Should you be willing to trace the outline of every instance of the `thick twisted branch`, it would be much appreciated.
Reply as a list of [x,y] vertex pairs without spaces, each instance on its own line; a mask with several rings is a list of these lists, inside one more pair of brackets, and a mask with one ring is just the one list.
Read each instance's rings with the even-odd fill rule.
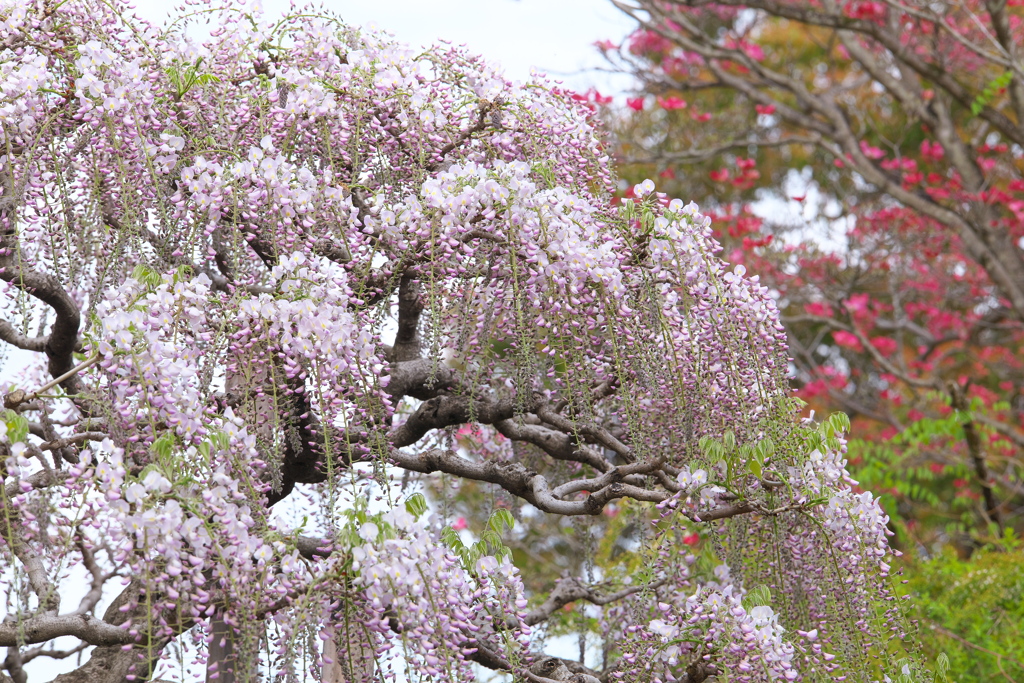
[[[50,306],[56,317],[49,333],[41,347],[48,359],[48,370],[51,376],[56,378],[66,374],[73,366],[73,354],[78,345],[78,335],[80,324],[80,313],[78,305],[67,293],[57,278],[52,275],[40,273],[25,267],[18,253],[18,248],[14,235],[10,234],[0,240],[0,278]],[[61,385],[69,395],[77,395],[81,389],[81,381],[75,373],[62,380]],[[18,346],[17,341],[27,342],[32,347],[38,346],[38,340],[7,336],[3,339]]]
[[36,352],[44,352],[48,338],[46,337],[32,337],[19,333],[10,322],[4,320],[0,320],[0,340],[4,341],[20,349]]
[[555,459],[578,462],[589,465],[599,472],[606,472],[613,467],[601,454],[584,444],[580,443],[570,435],[541,425],[530,424],[513,419],[495,422],[494,426],[500,434],[511,440],[533,444]]
[[473,480],[493,483],[545,512],[571,516],[580,515],[598,515],[610,501],[625,497],[648,502],[661,502],[669,497],[668,492],[644,489],[635,485],[615,482],[589,494],[584,500],[572,501],[561,500],[552,493],[547,478],[516,463],[475,462],[462,457],[451,451],[433,449],[417,455],[409,454],[399,450],[393,452],[392,459],[396,465],[405,469],[423,473],[442,472]]
[[435,397],[442,391],[450,390],[456,386],[455,375],[451,370],[435,359],[419,359],[393,363],[390,367],[390,376],[386,390],[395,402],[406,396],[422,400],[427,400]]
[[136,637],[127,630],[88,615],[39,615],[17,622],[0,624],[0,646],[13,647],[20,645],[42,643],[63,636],[70,636],[92,645],[121,645],[133,643]]
[[391,432],[388,440],[397,448],[412,445],[430,431],[458,424],[473,422],[491,424],[512,418],[518,406],[514,400],[506,399],[496,401],[462,396],[437,396],[426,401],[400,426]]
[[542,622],[566,605],[579,600],[583,600],[599,606],[607,605],[644,590],[656,588],[663,584],[664,580],[658,581],[651,584],[632,586],[613,593],[603,594],[582,584],[575,578],[564,578],[557,581],[555,589],[550,593],[542,604],[528,613],[524,618],[525,623],[532,626]]
[[592,439],[597,443],[615,452],[627,462],[635,462],[637,458],[632,449],[626,445],[605,429],[595,424],[571,420],[555,412],[550,406],[542,405],[537,408],[537,415],[544,421],[567,433],[578,434]]

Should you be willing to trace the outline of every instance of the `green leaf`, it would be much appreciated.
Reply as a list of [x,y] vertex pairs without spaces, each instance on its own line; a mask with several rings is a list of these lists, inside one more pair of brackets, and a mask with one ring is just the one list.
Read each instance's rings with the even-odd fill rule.
[[458,553],[462,552],[466,547],[457,531],[448,526],[441,530],[441,540],[450,548]]
[[763,468],[762,463],[755,459],[751,459],[748,463],[748,469],[756,478],[761,478],[763,472]]
[[468,550],[464,557],[464,561],[468,562],[470,569],[472,565],[486,554],[487,547],[481,540],[480,542],[474,543]]
[[418,518],[428,509],[427,502],[424,496],[420,493],[415,493],[405,501],[405,507],[407,511],[415,517]]
[[835,412],[830,415],[829,420],[836,432],[848,432],[851,425],[849,417],[844,412]]
[[514,527],[514,519],[510,511],[506,509],[498,509],[489,517],[488,524],[494,532],[500,536],[505,528],[511,531]]
[[502,548],[504,544],[501,537],[498,533],[491,529],[487,529],[482,533],[480,543],[484,543],[492,549]]
[[936,659],[936,670],[939,677],[943,680],[947,680],[947,675],[946,675],[950,668],[950,663],[948,655],[944,652],[940,652]]
[[225,432],[219,431],[215,431],[210,434],[209,440],[213,448],[218,452],[227,450],[230,446],[230,436]]
[[1007,70],[987,84],[982,93],[977,96],[971,105],[971,111],[974,116],[979,115],[992,101],[1001,91],[1009,85],[1013,78],[1013,71]]
[[731,450],[735,448],[736,444],[736,440],[735,433],[731,429],[724,432],[722,439],[722,443],[725,448]]
[[809,449],[810,451],[819,450],[819,451],[824,450],[824,439],[819,432],[812,432],[807,438]]
[[706,436],[699,439],[699,447],[703,456],[713,463],[720,461],[723,457],[724,449],[723,445],[712,437]]
[[173,433],[168,432],[163,434],[155,440],[151,446],[151,450],[158,459],[163,460],[170,456],[175,445],[176,440]]
[[27,419],[21,415],[10,410],[4,412],[4,421],[7,426],[7,438],[13,443],[24,441],[27,437],[29,433],[29,423]]
[[755,607],[771,605],[771,593],[769,588],[763,585],[759,585],[748,591],[742,602],[744,608],[749,610]]
[[550,189],[557,185],[553,170],[547,161],[533,164],[532,171],[539,175],[544,182]]
[[194,269],[189,265],[179,265],[172,280],[176,283],[181,282],[189,282],[195,274]]
[[802,399],[798,397],[789,397],[789,403],[794,411],[803,411],[801,410],[809,404]]
[[133,271],[133,278],[151,288],[157,287],[160,283],[161,277],[157,271],[143,264],[137,264]]

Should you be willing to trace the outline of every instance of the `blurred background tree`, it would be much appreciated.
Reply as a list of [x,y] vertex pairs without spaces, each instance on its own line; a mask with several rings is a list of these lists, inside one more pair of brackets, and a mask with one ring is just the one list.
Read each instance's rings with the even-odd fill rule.
[[1022,2],[958,2],[737,0],[714,3],[670,0],[612,1],[637,21],[637,30],[620,44],[599,43],[613,68],[634,74],[637,91],[622,104],[590,96],[613,128],[626,197],[633,183],[652,177],[666,194],[694,200],[711,213],[727,259],[745,265],[777,292],[791,346],[794,388],[814,411],[844,410],[854,421],[849,467],[864,488],[883,495],[920,620],[922,645],[933,655],[948,654],[951,680],[1024,680],[1019,628],[1024,612],[1019,534],[1024,530],[1024,347],[1024,159],[1024,72],[1020,58]]

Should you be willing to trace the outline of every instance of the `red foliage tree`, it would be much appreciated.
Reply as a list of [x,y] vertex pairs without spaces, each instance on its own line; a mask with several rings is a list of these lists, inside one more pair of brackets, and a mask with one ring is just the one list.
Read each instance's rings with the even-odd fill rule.
[[[623,158],[638,176],[656,171],[674,180],[673,192],[720,197],[718,223],[730,258],[746,262],[778,291],[801,394],[815,406],[840,406],[862,420],[857,432],[897,448],[899,466],[933,478],[927,498],[900,491],[901,511],[914,524],[928,518],[932,532],[949,522],[1017,524],[1023,501],[1018,480],[1022,431],[1024,280],[1024,175],[1024,78],[1020,62],[1021,8],[1006,2],[797,2],[786,0],[737,0],[714,3],[642,0],[631,5],[615,2],[641,24],[622,50],[605,52],[614,61],[637,74],[643,91],[654,94],[646,111],[619,121]],[[829,250],[813,247],[813,240],[772,241],[784,226],[745,211],[747,202],[766,195],[800,208],[808,200],[804,188],[792,193],[793,170],[806,168],[820,216],[840,227],[842,246]],[[668,97],[688,98],[692,112],[717,112],[707,123],[658,105]]]

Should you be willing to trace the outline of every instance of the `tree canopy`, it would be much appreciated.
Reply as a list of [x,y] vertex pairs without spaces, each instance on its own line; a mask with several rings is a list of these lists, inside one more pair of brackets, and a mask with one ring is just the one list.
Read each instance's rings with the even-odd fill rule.
[[[871,494],[854,491],[844,467],[846,419],[800,420],[789,388],[787,348],[775,301],[757,277],[721,262],[709,221],[694,204],[666,198],[645,180],[630,201],[614,204],[611,165],[589,108],[544,80],[510,83],[494,67],[456,47],[413,50],[308,6],[274,18],[249,9],[190,2],[163,28],[146,24],[118,1],[38,0],[2,10],[0,276],[4,293],[0,340],[30,360],[4,394],[1,538],[6,615],[0,629],[6,675],[21,683],[32,660],[88,654],[58,681],[207,680],[470,681],[480,666],[531,680],[701,681],[714,673],[735,680],[905,680],[928,675],[914,659],[900,602],[890,588],[886,517]],[[629,508],[642,525],[641,571],[560,579],[544,593],[528,592],[502,540],[538,516],[589,517]],[[562,606],[591,602],[607,642],[600,670],[545,655],[536,633]],[[478,539],[464,536],[446,513],[457,482],[475,482],[508,495],[509,509],[495,507]],[[205,38],[188,31],[207,21]]]

